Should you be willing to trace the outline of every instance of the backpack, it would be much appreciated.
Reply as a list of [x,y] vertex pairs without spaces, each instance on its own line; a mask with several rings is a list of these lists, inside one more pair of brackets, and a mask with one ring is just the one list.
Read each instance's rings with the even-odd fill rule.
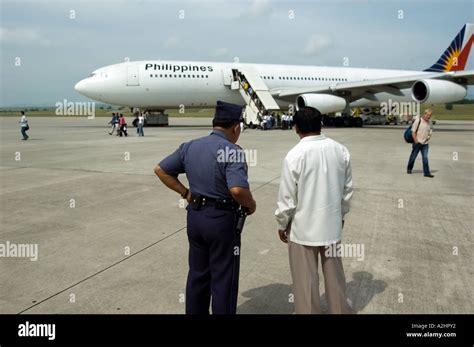
[[[411,131],[412,125],[410,125],[404,132],[404,140],[408,143],[414,143],[412,129]],[[415,131],[416,134],[421,123],[421,118],[422,117],[418,118],[419,122],[417,127]]]

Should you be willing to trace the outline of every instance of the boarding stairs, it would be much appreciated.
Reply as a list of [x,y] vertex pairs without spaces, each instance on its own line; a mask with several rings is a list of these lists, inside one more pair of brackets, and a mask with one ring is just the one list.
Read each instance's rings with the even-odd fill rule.
[[257,71],[250,67],[241,67],[232,69],[233,80],[231,85],[231,89],[238,89],[246,104],[245,112],[244,116],[245,122],[248,126],[255,126],[260,124],[264,115],[271,111],[280,109],[277,103],[276,103],[267,86],[259,75]]

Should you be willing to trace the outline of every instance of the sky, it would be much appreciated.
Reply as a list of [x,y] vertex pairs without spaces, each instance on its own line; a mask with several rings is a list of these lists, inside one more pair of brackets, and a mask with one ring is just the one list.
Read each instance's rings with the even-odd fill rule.
[[[436,61],[465,23],[474,22],[474,0],[435,1],[429,0],[389,0],[385,1],[355,0],[240,0],[173,1],[159,0],[75,0],[70,1],[22,0],[0,0],[0,66],[1,70],[0,107],[25,106],[51,106],[64,99],[75,102],[89,100],[74,91],[74,84],[84,78],[97,68],[125,61],[162,59],[231,62],[237,56],[240,62],[340,66],[346,61],[353,67],[422,70],[429,67]],[[466,69],[474,69],[474,52],[470,57]],[[474,98],[474,88],[470,87],[468,97]]]

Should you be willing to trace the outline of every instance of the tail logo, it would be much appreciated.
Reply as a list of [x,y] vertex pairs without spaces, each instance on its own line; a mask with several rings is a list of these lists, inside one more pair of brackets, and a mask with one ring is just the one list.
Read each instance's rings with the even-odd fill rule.
[[[466,64],[474,38],[474,34],[472,32],[472,24],[466,24],[461,30],[443,54],[434,65],[424,71],[445,72],[463,70]],[[467,34],[467,37],[464,35]]]

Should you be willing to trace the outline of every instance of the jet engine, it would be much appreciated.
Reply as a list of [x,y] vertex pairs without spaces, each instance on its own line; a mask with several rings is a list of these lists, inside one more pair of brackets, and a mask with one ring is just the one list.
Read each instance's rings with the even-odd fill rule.
[[336,96],[327,94],[302,94],[297,97],[296,102],[296,109],[298,110],[303,107],[312,107],[318,110],[322,114],[326,114],[343,111],[346,107],[347,103],[345,99],[341,97]]
[[463,86],[450,81],[429,79],[417,80],[412,86],[412,96],[413,100],[422,103],[439,104],[453,102],[461,100],[467,95],[467,89]]

